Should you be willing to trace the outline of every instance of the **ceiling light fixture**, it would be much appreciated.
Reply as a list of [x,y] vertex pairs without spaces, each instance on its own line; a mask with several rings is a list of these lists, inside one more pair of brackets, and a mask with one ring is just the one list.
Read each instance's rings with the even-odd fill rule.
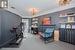
[[1,1],[1,6],[2,8],[6,8],[7,6],[7,1],[3,1],[5,0]]
[[29,10],[33,16],[40,11],[36,8],[30,8]]
[[70,2],[73,0],[58,0],[59,6],[64,6],[70,4]]

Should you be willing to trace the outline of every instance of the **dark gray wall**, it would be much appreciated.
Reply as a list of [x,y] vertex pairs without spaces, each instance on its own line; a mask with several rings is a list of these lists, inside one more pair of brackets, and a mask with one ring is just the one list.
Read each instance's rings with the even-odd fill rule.
[[0,8],[1,6],[1,1],[3,0],[0,0]]
[[61,11],[52,13],[40,16],[39,17],[40,21],[39,19],[39,25],[41,25],[41,21],[40,23],[41,18],[46,17],[51,17],[52,23],[52,24],[56,24],[56,29],[58,29],[60,24],[58,23],[62,22],[66,22],[67,21],[67,17],[59,17],[59,15],[62,11],[63,13],[67,12],[65,13],[74,12],[75,14],[75,8],[70,8],[72,9],[68,9]]
[[0,40],[1,44],[3,44],[11,39],[15,37],[16,33],[11,33],[10,30],[14,27],[18,27],[18,24],[19,26],[22,21],[22,18],[19,16],[8,11],[2,9],[0,10],[1,20],[2,18],[1,23],[1,42]]
[[[0,16],[0,45],[1,43],[1,15]],[[1,14],[1,11],[0,13]]]
[[31,33],[31,18],[29,18],[29,31],[27,32]]

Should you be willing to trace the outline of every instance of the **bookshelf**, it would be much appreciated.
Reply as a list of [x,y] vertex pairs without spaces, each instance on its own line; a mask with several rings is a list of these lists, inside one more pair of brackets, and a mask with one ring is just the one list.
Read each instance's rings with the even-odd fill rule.
[[38,27],[38,17],[33,17],[32,20],[32,25],[34,25],[34,27]]
[[38,17],[33,17],[31,20],[31,31],[32,29],[31,33],[36,34],[38,34],[38,23],[39,25],[38,21]]

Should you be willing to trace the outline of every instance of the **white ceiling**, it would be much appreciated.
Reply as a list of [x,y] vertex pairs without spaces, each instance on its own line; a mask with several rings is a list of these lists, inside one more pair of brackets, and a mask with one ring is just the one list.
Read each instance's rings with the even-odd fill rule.
[[[53,12],[62,10],[67,9],[73,7],[75,7],[75,0],[72,0],[71,4],[67,6],[63,7],[59,7],[58,2],[57,4],[57,0],[8,0],[9,2],[8,1],[9,5],[9,8],[6,10],[8,10],[17,14],[23,17],[24,18],[30,18],[32,16],[30,12],[29,11],[30,8],[35,8],[39,9],[39,12],[34,16],[44,15],[42,14],[52,13]],[[15,9],[13,9],[10,7],[15,7]]]

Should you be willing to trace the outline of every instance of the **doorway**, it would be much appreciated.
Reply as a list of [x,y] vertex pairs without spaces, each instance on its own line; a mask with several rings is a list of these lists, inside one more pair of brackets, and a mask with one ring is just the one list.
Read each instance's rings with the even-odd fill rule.
[[28,33],[29,29],[29,19],[22,19],[23,27],[22,26],[23,30],[23,36],[26,37],[27,37],[29,32]]

